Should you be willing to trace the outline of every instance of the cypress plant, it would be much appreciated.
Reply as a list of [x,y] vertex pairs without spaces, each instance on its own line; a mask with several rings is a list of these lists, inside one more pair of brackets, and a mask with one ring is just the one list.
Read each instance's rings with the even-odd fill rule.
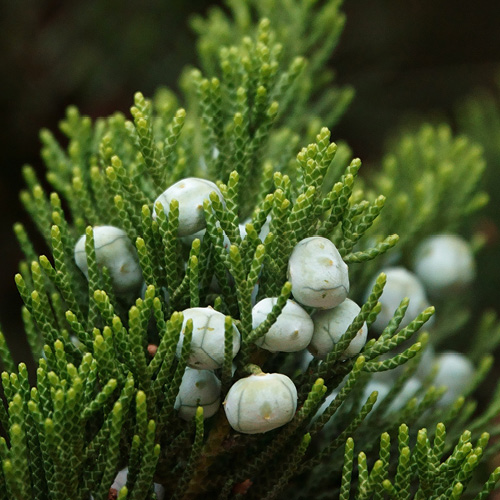
[[[31,387],[25,363],[15,366],[4,338],[0,334],[0,353],[5,404],[0,404],[0,499],[222,499],[350,499],[486,499],[500,478],[500,468],[488,472],[486,460],[498,451],[498,441],[487,445],[500,431],[494,420],[500,409],[500,389],[477,411],[476,391],[493,366],[491,352],[500,340],[500,326],[495,316],[488,313],[469,336],[472,367],[466,382],[454,392],[438,385],[440,365],[431,355],[460,333],[468,315],[462,295],[437,297],[438,313],[433,324],[434,307],[427,301],[411,318],[412,298],[401,295],[381,328],[375,322],[386,314],[383,296],[391,265],[411,267],[417,245],[434,234],[465,232],[470,215],[486,204],[487,196],[479,187],[485,164],[480,147],[466,136],[455,136],[448,125],[426,125],[395,140],[376,171],[361,177],[362,165],[346,145],[332,142],[331,131],[353,97],[352,88],[333,86],[333,76],[325,64],[338,41],[345,20],[337,0],[231,0],[226,12],[214,8],[207,18],[194,19],[201,68],[184,70],[181,77],[182,97],[163,87],[149,99],[136,92],[129,117],[119,113],[93,121],[71,106],[59,127],[67,139],[61,145],[48,129],[41,132],[46,178],[41,182],[30,166],[23,169],[26,186],[20,197],[46,244],[46,255],[39,255],[23,225],[13,228],[25,256],[15,280],[24,304],[21,315],[36,366],[36,384]],[[319,319],[352,300],[359,305],[336,338],[328,326],[329,349],[313,359],[305,349],[265,349],[292,300],[319,333]],[[349,268],[349,282],[340,301],[326,303],[341,287],[308,282],[301,291],[294,263],[300,256],[307,275],[328,277],[332,265]],[[254,304],[273,297],[262,321],[257,323]],[[367,327],[369,339],[356,349],[347,350]],[[216,380],[216,392],[206,401],[202,389]],[[306,250],[312,240],[319,248]]]

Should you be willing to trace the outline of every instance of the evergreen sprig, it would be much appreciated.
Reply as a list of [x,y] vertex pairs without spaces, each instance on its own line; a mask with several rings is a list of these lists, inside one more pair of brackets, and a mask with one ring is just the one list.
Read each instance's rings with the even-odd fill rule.
[[[357,179],[362,161],[347,158],[348,149],[331,141],[331,131],[319,123],[335,124],[350,99],[351,90],[334,88],[318,95],[331,76],[324,66],[345,22],[337,1],[230,1],[229,15],[215,8],[206,20],[196,19],[202,68],[188,71],[182,80],[185,108],[172,92],[162,88],[151,100],[136,92],[130,119],[119,113],[93,122],[72,106],[59,126],[68,140],[63,147],[48,130],[41,133],[49,190],[29,166],[22,169],[27,188],[20,196],[48,248],[40,258],[22,224],[14,228],[25,258],[15,279],[24,304],[23,319],[33,356],[38,364],[35,387],[30,387],[26,365],[15,365],[4,337],[0,332],[0,355],[5,403],[0,402],[0,421],[5,438],[0,438],[0,499],[105,499],[117,472],[128,466],[126,483],[117,498],[138,500],[154,498],[153,481],[163,484],[168,498],[319,498],[335,490],[339,499],[398,498],[459,498],[468,489],[484,499],[500,478],[498,469],[479,487],[470,482],[482,458],[499,446],[486,446],[500,431],[492,422],[499,409],[500,389],[482,415],[473,417],[475,389],[491,368],[490,357],[478,362],[475,377],[451,407],[438,407],[444,389],[433,388],[431,379],[407,397],[403,388],[417,368],[429,336],[412,339],[433,315],[433,307],[426,308],[404,328],[399,328],[409,304],[404,298],[381,334],[349,360],[343,354],[365,323],[372,325],[380,311],[386,274],[380,274],[359,312],[325,359],[302,366],[298,353],[269,353],[255,345],[276,323],[293,292],[287,264],[297,242],[315,235],[331,239],[348,265],[355,288],[371,280],[381,256],[398,243],[403,253],[426,234],[458,228],[461,219],[484,203],[484,194],[477,188],[484,166],[479,149],[466,138],[454,138],[448,128],[426,126],[398,142],[371,183],[382,195],[375,195]],[[196,334],[193,320],[184,321],[183,309],[210,307],[225,314],[223,362],[219,372],[223,394],[250,369],[289,373],[298,390],[299,407],[289,424],[265,434],[247,435],[232,431],[222,409],[207,422],[201,405],[190,422],[177,415],[177,398]],[[122,229],[141,269],[144,285],[123,294],[114,288],[112,271],[99,262],[94,244],[96,226],[113,225]],[[207,228],[191,238],[179,238],[180,206],[178,199],[163,207],[156,197],[179,179],[197,175],[215,181],[225,200],[212,193],[199,208]],[[276,297],[276,303],[262,324],[253,326],[252,304],[264,297]],[[398,371],[400,378],[386,396],[369,385],[385,372]],[[493,348],[500,338],[495,318],[485,317],[480,338],[496,332],[484,345]],[[75,243],[84,235],[88,278],[79,270],[74,258]],[[242,347],[233,364],[232,343],[234,328],[241,334]],[[485,350],[475,349],[474,360],[480,360]],[[355,454],[354,438],[364,450]]]

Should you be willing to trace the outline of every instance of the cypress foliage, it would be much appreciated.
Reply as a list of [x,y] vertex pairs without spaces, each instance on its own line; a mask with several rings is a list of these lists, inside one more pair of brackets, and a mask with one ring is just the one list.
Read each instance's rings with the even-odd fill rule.
[[[50,251],[39,256],[22,224],[13,228],[25,256],[15,280],[24,303],[22,314],[33,357],[37,361],[36,386],[30,387],[25,364],[16,365],[0,332],[0,355],[5,402],[0,402],[0,499],[107,499],[112,486],[118,499],[290,498],[395,499],[487,498],[500,478],[500,468],[486,475],[476,474],[482,463],[497,451],[500,428],[493,422],[500,409],[500,388],[482,412],[476,412],[475,392],[492,367],[491,351],[500,343],[500,324],[490,313],[477,328],[478,342],[471,345],[474,374],[449,405],[440,400],[447,389],[433,386],[439,365],[433,370],[426,354],[458,332],[465,319],[460,301],[452,301],[438,313],[437,325],[429,324],[435,308],[427,305],[406,323],[402,323],[411,301],[403,295],[380,334],[373,330],[361,351],[346,360],[345,353],[365,323],[370,327],[381,312],[387,275],[379,270],[396,259],[408,265],[415,245],[431,234],[464,230],[464,220],[488,201],[479,186],[485,165],[480,147],[466,136],[455,137],[448,125],[425,126],[396,140],[378,172],[365,179],[357,176],[363,168],[346,146],[332,143],[330,130],[347,108],[353,90],[335,87],[325,63],[338,40],[345,20],[338,1],[232,0],[227,13],[215,8],[206,19],[195,18],[201,69],[186,70],[181,77],[182,98],[163,88],[150,99],[137,92],[128,118],[119,113],[93,122],[72,106],[59,127],[68,139],[62,146],[47,129],[41,132],[48,192],[29,166],[23,169],[26,186],[20,197]],[[309,360],[304,352],[274,353],[255,344],[275,327],[294,291],[287,265],[298,242],[317,235],[333,241],[342,260],[349,265],[351,296],[362,306],[325,358]],[[196,350],[215,362],[224,398],[236,381],[264,372],[288,374],[297,391],[296,411],[284,425],[264,433],[244,434],[232,430],[220,403],[212,417],[199,397],[191,420],[179,418],[179,389]],[[181,200],[157,201],[166,188],[194,176],[214,182],[214,187],[197,209],[207,229],[184,236]],[[187,313],[210,307],[210,315],[224,314],[220,335],[220,361],[199,338],[199,330],[212,330]],[[266,320],[255,326],[252,315],[253,303],[266,297],[277,298]],[[117,226],[124,234],[101,245],[96,227]],[[116,281],[136,265],[143,277],[125,288]],[[74,254],[76,243],[84,236],[85,275]],[[423,367],[427,371],[418,387],[408,393],[409,383]],[[375,385],[395,374],[386,394]],[[116,487],[115,477],[127,466],[126,482]],[[314,319],[315,307],[305,304],[304,308]],[[241,344],[234,357],[235,331]]]

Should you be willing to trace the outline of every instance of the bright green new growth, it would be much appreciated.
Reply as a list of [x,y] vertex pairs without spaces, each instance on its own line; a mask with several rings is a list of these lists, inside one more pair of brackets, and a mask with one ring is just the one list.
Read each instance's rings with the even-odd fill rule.
[[[117,471],[128,466],[127,484],[117,498],[153,499],[153,480],[165,486],[167,499],[237,498],[246,492],[247,499],[298,498],[358,498],[459,498],[466,490],[484,500],[500,477],[498,468],[482,485],[470,483],[481,458],[497,452],[498,444],[486,448],[488,436],[500,433],[490,422],[500,409],[500,389],[482,415],[472,418],[476,404],[470,397],[491,368],[492,360],[476,349],[477,376],[449,409],[435,406],[445,390],[432,386],[432,375],[398,410],[390,405],[416,370],[429,336],[423,332],[413,344],[411,340],[435,312],[431,306],[398,331],[409,302],[405,298],[380,336],[369,341],[359,355],[342,362],[340,357],[365,321],[369,326],[377,316],[386,276],[381,273],[357,317],[323,362],[314,359],[305,369],[298,354],[272,354],[254,346],[273,324],[292,293],[286,274],[289,256],[297,242],[316,234],[333,240],[349,269],[356,288],[372,279],[380,257],[397,244],[400,231],[405,252],[424,235],[457,228],[462,216],[457,206],[467,198],[466,213],[476,209],[485,198],[476,188],[483,166],[479,150],[464,139],[453,139],[448,128],[428,128],[399,142],[372,185],[385,196],[359,187],[360,159],[347,160],[346,150],[330,142],[330,131],[318,122],[334,124],[350,99],[350,90],[323,90],[332,76],[323,68],[344,23],[338,2],[235,0],[229,3],[234,20],[214,9],[208,20],[195,20],[203,69],[184,73],[185,111],[171,92],[162,88],[151,101],[136,93],[130,120],[119,114],[94,122],[71,107],[60,128],[68,138],[67,149],[60,146],[49,131],[42,131],[43,155],[52,192],[47,195],[30,167],[23,169],[27,188],[20,196],[50,250],[49,256],[38,256],[21,224],[14,229],[26,257],[15,280],[24,303],[23,317],[30,346],[38,363],[36,387],[30,388],[24,363],[15,368],[4,339],[0,334],[0,355],[5,371],[1,379],[8,407],[0,403],[0,422],[7,438],[0,438],[0,499],[106,499]],[[208,306],[225,314],[224,362],[220,371],[223,394],[256,363],[266,372],[288,373],[298,390],[298,410],[291,422],[266,434],[246,435],[231,431],[223,410],[204,422],[202,407],[189,423],[179,418],[174,404],[190,352],[193,323],[188,320],[179,357],[175,354],[186,308]],[[204,203],[206,234],[188,247],[178,239],[179,203],[172,200],[167,214],[153,202],[170,184],[193,175],[216,181],[225,199],[225,207],[215,195]],[[135,246],[146,286],[124,296],[115,293],[109,271],[96,265],[92,226],[113,225],[123,229]],[[385,397],[363,392],[374,374],[400,368],[398,380]],[[252,326],[252,293],[258,284],[257,298],[279,297],[269,317],[254,330]],[[74,265],[74,243],[85,233],[89,280]],[[232,375],[232,339],[233,323],[243,337]],[[494,319],[486,319],[480,331],[497,330],[488,352],[500,339]],[[315,413],[333,390],[339,393],[320,416]],[[270,215],[270,232],[262,242],[258,234]],[[353,472],[355,440],[359,444],[357,472]],[[438,226],[429,223],[440,210],[444,212]],[[250,217],[243,239],[238,225]],[[158,346],[152,358],[148,345]],[[406,163],[412,156],[414,169]]]

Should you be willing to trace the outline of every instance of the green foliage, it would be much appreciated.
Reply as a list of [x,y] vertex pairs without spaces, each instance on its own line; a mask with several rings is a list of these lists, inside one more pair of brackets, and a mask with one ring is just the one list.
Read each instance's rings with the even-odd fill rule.
[[500,87],[500,78],[497,76],[496,88],[494,92],[485,90],[481,90],[477,91],[460,105],[457,111],[457,117],[461,130],[483,147],[484,154],[490,167],[484,176],[490,181],[496,178],[495,172],[500,156],[500,110],[498,90]]
[[400,236],[399,246],[402,252],[408,251],[412,243],[437,232],[456,232],[462,227],[467,216],[485,205],[488,199],[487,194],[477,189],[485,167],[481,148],[465,136],[454,137],[449,127],[445,125],[434,127],[426,124],[418,131],[406,134],[393,146],[382,162],[382,173],[374,178],[374,186],[387,197],[388,201],[384,224],[394,229]]
[[[302,72],[296,85],[301,89],[294,97],[290,94],[283,93],[285,104],[280,106],[280,119],[293,131],[302,134],[309,132],[324,122],[332,126],[338,121],[353,97],[353,90],[348,87],[339,88],[331,86],[335,75],[326,65],[338,41],[345,23],[345,16],[340,10],[341,2],[310,0],[299,2],[292,0],[281,1],[273,0],[231,0],[227,2],[232,15],[227,15],[221,8],[210,9],[207,19],[198,16],[193,19],[192,26],[199,36],[197,46],[204,70],[211,74],[219,76],[221,71],[225,71],[225,64],[219,65],[219,55],[222,48],[237,46],[244,37],[254,37],[259,19],[266,18],[271,20],[272,32],[269,39],[278,41],[282,60],[286,66],[292,64],[298,55],[307,58],[307,71]],[[293,83],[288,74],[282,73],[279,77],[279,89],[286,88]],[[237,53],[230,54],[228,63],[237,62]],[[282,137],[281,143],[286,146],[287,138]],[[270,66],[275,70],[273,62],[265,61]]]
[[482,213],[480,228],[486,239],[486,247],[482,254],[483,272],[481,276],[482,285],[479,301],[491,307],[494,303],[489,300],[498,280],[498,273],[491,271],[496,268],[495,264],[498,251],[498,222],[500,218],[500,205],[494,201],[500,185],[499,169],[500,163],[500,75],[497,75],[496,88],[490,89],[483,88],[475,90],[468,98],[459,104],[456,115],[456,120],[461,131],[481,145],[488,167],[485,172],[482,185],[492,200]]
[[[481,189],[481,181],[486,165],[481,146],[465,135],[455,136],[447,124],[436,125],[424,124],[418,130],[407,132],[391,142],[381,164],[381,169],[366,180],[370,192],[381,193],[385,198],[383,216],[376,219],[368,232],[371,237],[360,243],[358,252],[347,261],[355,263],[364,261],[366,256],[371,256],[375,248],[386,247],[389,243],[384,235],[395,233],[399,236],[396,251],[389,254],[386,265],[401,264],[411,269],[414,250],[417,244],[429,236],[440,233],[458,233],[465,230],[470,216],[488,203],[489,195]],[[380,261],[373,261],[362,268],[354,267],[355,285],[354,295],[359,298],[367,287],[369,277],[381,269]],[[459,315],[459,306],[455,310]],[[447,311],[449,317],[453,311]]]
[[[404,297],[388,326],[357,355],[344,361],[342,354],[365,322],[372,324],[378,313],[386,275],[380,274],[350,327],[323,361],[313,360],[303,367],[302,353],[269,353],[254,345],[275,323],[292,292],[287,277],[288,259],[298,241],[317,234],[332,240],[360,283],[373,279],[374,262],[397,243],[400,230],[402,252],[431,232],[456,229],[462,218],[485,201],[477,186],[484,166],[479,150],[464,138],[454,139],[447,127],[424,129],[401,140],[372,184],[384,195],[359,187],[360,159],[346,160],[346,149],[330,142],[330,130],[318,126],[317,117],[332,125],[349,100],[350,90],[330,90],[318,101],[314,96],[331,78],[323,66],[345,22],[337,2],[266,1],[234,2],[229,3],[234,20],[215,9],[206,21],[196,20],[203,70],[191,70],[183,76],[186,111],[169,90],[161,89],[151,101],[137,92],[129,121],[121,113],[93,122],[71,107],[60,127],[68,140],[63,148],[47,130],[41,133],[48,182],[54,192],[47,193],[29,166],[23,170],[27,188],[20,196],[50,250],[39,258],[21,224],[14,229],[26,257],[15,280],[24,303],[23,317],[32,354],[38,364],[36,387],[30,388],[25,364],[15,367],[4,339],[0,334],[0,358],[6,370],[1,376],[7,407],[0,403],[0,421],[6,438],[0,438],[0,498],[74,499],[106,499],[116,473],[127,465],[128,477],[117,498],[152,499],[154,481],[165,486],[167,498],[185,499],[206,498],[322,498],[335,492],[340,499],[355,498],[460,498],[482,458],[499,446],[488,447],[487,429],[494,438],[500,429],[490,424],[499,409],[499,389],[482,415],[475,415],[474,391],[491,369],[491,359],[475,349],[476,377],[450,407],[438,406],[445,389],[434,387],[432,373],[417,392],[397,406],[396,399],[416,370],[429,337],[424,333],[413,339],[435,312],[427,307],[404,328],[398,329],[409,303]],[[269,372],[289,373],[298,390],[298,409],[291,423],[265,434],[249,435],[232,432],[221,407],[213,419],[204,421],[201,406],[191,422],[179,419],[175,404],[194,336],[192,319],[183,328],[183,309],[208,305],[225,314],[224,361],[220,370],[223,394],[255,364]],[[110,270],[97,261],[93,228],[97,225],[118,225],[135,246],[144,281],[143,289],[120,295],[114,289]],[[179,201],[173,200],[167,208],[154,200],[176,180],[196,175],[216,181],[226,203],[213,194],[203,205],[207,232],[187,245],[179,237]],[[252,294],[257,291],[257,299],[274,296],[278,301],[265,321],[255,328],[252,321]],[[394,369],[400,376],[386,396],[370,390],[370,381]],[[85,233],[88,280],[76,266],[73,253],[77,239]],[[498,469],[471,493],[485,499],[500,477]],[[242,347],[232,366],[232,325],[242,334]],[[487,319],[480,331],[498,330],[494,319]],[[354,472],[354,437],[362,449]],[[270,232],[263,238],[258,235],[269,217]],[[335,396],[319,414],[318,409],[330,395]],[[176,353],[182,329],[182,348]]]

